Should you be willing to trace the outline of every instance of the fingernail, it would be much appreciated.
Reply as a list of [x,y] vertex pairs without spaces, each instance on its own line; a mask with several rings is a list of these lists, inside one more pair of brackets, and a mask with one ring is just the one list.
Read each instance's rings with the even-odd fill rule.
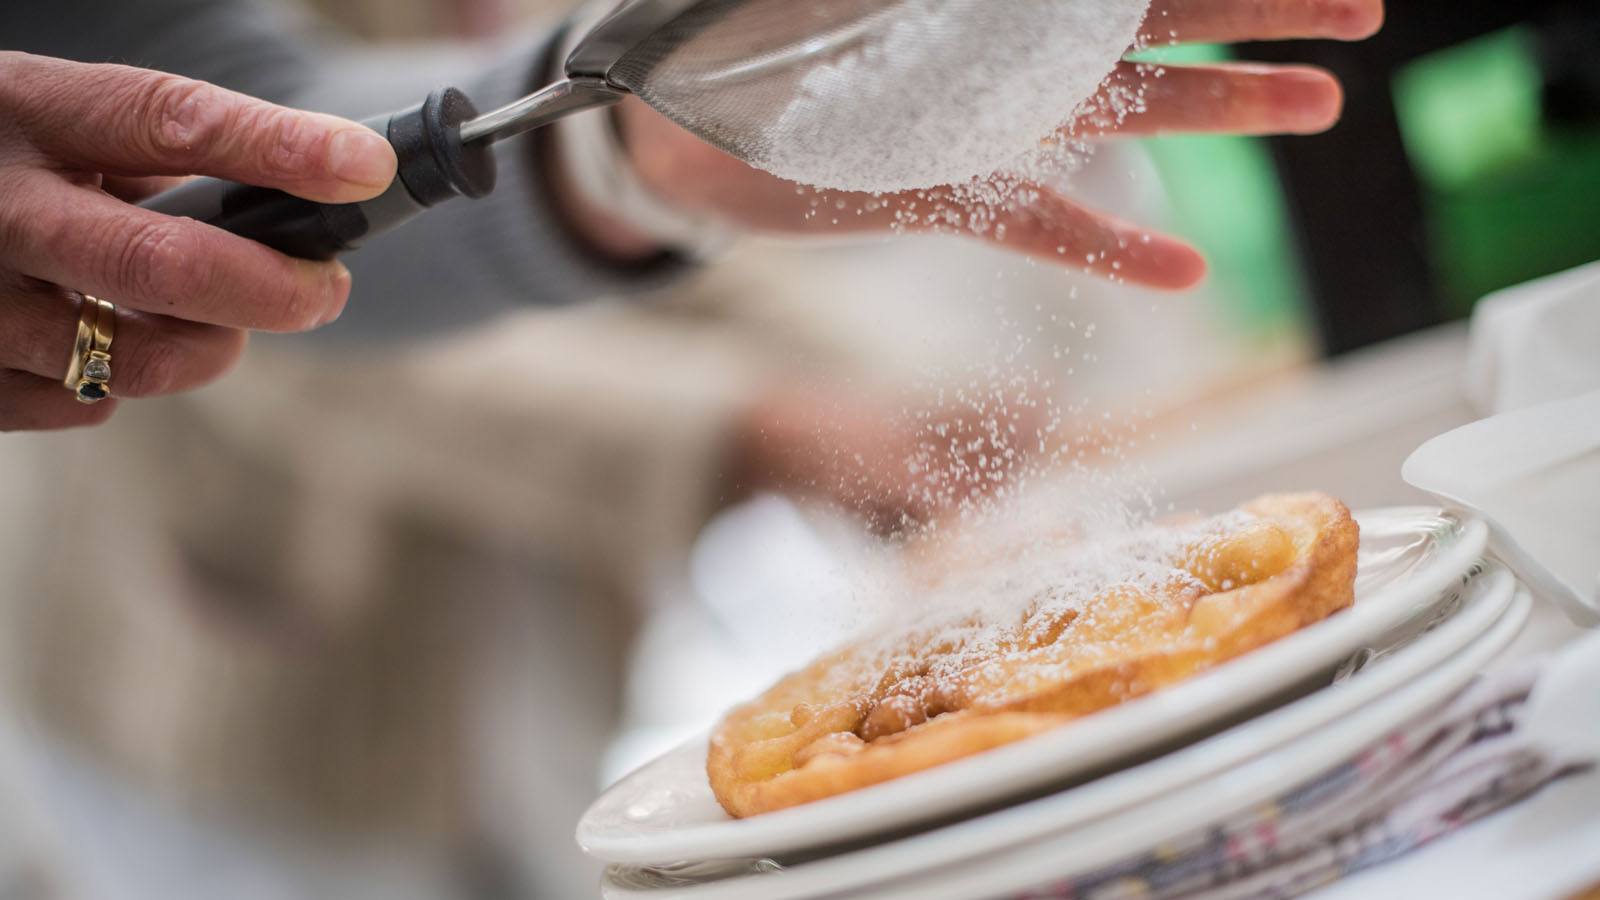
[[329,147],[329,168],[336,177],[348,183],[365,187],[387,186],[393,179],[396,165],[393,150],[383,137],[366,128],[350,128],[338,132],[331,141]]
[[335,322],[341,317],[348,300],[352,276],[349,270],[342,261],[335,260],[329,278],[329,290],[332,301],[331,308],[326,309],[314,327],[319,328]]

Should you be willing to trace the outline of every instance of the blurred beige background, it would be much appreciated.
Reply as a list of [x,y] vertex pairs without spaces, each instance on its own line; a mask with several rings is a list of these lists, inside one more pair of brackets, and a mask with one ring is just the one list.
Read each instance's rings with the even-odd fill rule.
[[[928,237],[816,248],[753,240],[656,297],[513,315],[470,331],[394,348],[354,350],[260,338],[237,374],[197,396],[130,405],[97,433],[7,438],[0,446],[0,495],[15,513],[0,524],[12,693],[31,732],[115,785],[194,828],[269,832],[284,864],[327,854],[334,870],[378,847],[383,872],[394,857],[489,896],[590,897],[598,871],[572,844],[572,826],[598,788],[599,765],[618,722],[630,642],[709,517],[738,496],[727,479],[736,428],[778,388],[802,385],[826,407],[884,409],[883,424],[948,385],[1042,371],[1084,419],[1114,408],[1157,414],[1293,365],[1304,356],[1302,336],[1225,337],[1209,295],[1156,296],[1041,267],[965,241]],[[492,37],[559,8],[536,0],[324,0],[327,17],[373,40]],[[1158,224],[1165,216],[1158,180],[1134,146],[1103,151],[1081,177],[1080,193],[1097,205]],[[437,897],[428,879],[411,878],[407,891]],[[379,879],[373,896],[404,896]]]

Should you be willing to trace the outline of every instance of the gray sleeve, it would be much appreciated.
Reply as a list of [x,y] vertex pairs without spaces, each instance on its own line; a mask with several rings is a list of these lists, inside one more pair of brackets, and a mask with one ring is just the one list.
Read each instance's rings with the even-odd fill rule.
[[[481,47],[438,45],[379,49],[343,42],[276,3],[247,0],[13,0],[0,4],[0,47],[86,61],[116,61],[184,74],[277,102],[361,119],[420,101],[431,89],[448,84],[462,88],[483,109],[525,94],[541,79],[556,30],[549,27],[488,56]],[[378,239],[346,260],[355,274],[355,292],[343,319],[323,332],[329,336],[361,339],[414,335],[468,323],[519,305],[553,305],[632,291],[658,282],[678,265],[669,255],[634,266],[617,266],[597,258],[564,225],[541,179],[541,136],[534,135],[499,146],[500,185],[489,199],[450,201],[395,233]]]

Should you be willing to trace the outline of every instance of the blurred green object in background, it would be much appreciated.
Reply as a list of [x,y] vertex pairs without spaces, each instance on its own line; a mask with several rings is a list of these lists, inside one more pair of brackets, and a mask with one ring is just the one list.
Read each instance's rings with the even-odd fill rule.
[[1515,27],[1433,54],[1410,65],[1395,79],[1393,89],[1405,144],[1425,190],[1434,267],[1452,315],[1466,316],[1478,298],[1496,290],[1600,258],[1600,126],[1562,126],[1548,122],[1543,110],[1543,79],[1530,32]]
[[[1283,193],[1267,146],[1257,139],[1228,136],[1179,136],[1152,139],[1146,143],[1172,204],[1177,232],[1203,249],[1212,265],[1212,281],[1223,304],[1226,327],[1252,341],[1282,338],[1286,332],[1302,334],[1310,327],[1305,316],[1308,299]],[[1191,45],[1148,50],[1135,58],[1148,62],[1203,63],[1229,59],[1232,55],[1227,47]]]

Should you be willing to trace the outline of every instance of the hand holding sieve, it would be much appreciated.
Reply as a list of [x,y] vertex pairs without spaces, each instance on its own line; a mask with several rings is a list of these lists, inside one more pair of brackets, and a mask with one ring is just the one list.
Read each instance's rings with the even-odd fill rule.
[[454,197],[482,198],[493,190],[497,174],[489,145],[583,111],[610,106],[632,92],[696,135],[746,161],[761,149],[760,125],[785,108],[789,89],[808,65],[855,44],[893,13],[898,0],[816,0],[799,8],[787,0],[627,0],[585,35],[565,62],[564,79],[511,104],[482,114],[465,94],[454,88],[438,89],[419,105],[365,123],[391,141],[399,160],[398,177],[381,196],[358,204],[321,204],[274,190],[211,179],[197,179],[143,204],[154,211],[201,220],[299,258],[332,259]]

